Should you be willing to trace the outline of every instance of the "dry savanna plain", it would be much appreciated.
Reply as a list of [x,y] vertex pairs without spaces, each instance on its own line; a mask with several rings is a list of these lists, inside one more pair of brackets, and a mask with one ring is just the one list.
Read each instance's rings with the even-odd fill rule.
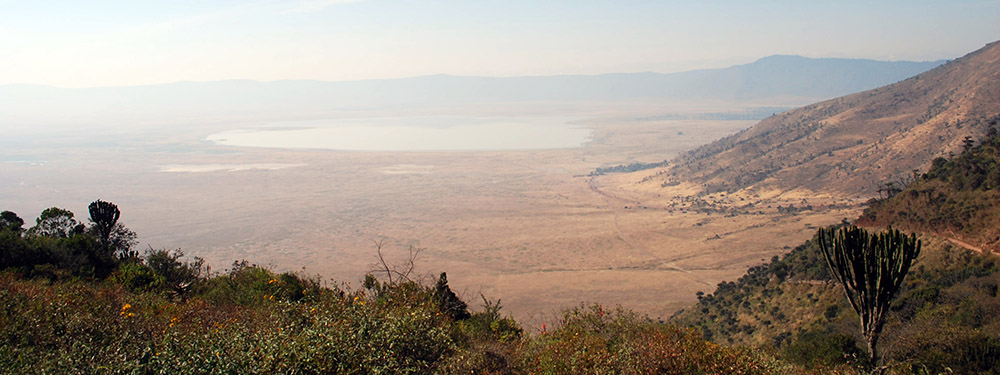
[[[700,120],[695,116],[659,116],[674,113],[741,111],[746,108],[733,105],[669,108],[659,104],[630,106],[615,110],[574,112],[574,125],[591,130],[591,140],[576,148],[505,151],[418,152],[359,152],[226,146],[204,141],[209,134],[239,128],[223,122],[104,133],[98,136],[49,135],[6,147],[0,165],[0,202],[30,222],[44,207],[61,206],[86,218],[86,204],[97,198],[113,201],[123,210],[122,222],[138,233],[141,248],[180,248],[188,255],[203,257],[219,272],[241,258],[279,270],[299,271],[358,289],[363,274],[377,270],[375,241],[383,240],[383,252],[389,264],[404,265],[412,249],[420,249],[412,277],[427,281],[446,270],[451,286],[475,308],[481,296],[501,300],[505,310],[531,326],[554,321],[560,309],[588,302],[623,306],[663,320],[693,302],[697,291],[711,292],[720,281],[737,279],[749,267],[764,262],[809,238],[818,227],[858,215],[863,197],[841,197],[806,191],[745,191],[729,195],[693,196],[691,186],[650,187],[636,182],[655,177],[655,171],[589,176],[596,168],[636,162],[657,162],[753,125],[749,120]],[[777,209],[791,205],[811,208],[795,212]]]

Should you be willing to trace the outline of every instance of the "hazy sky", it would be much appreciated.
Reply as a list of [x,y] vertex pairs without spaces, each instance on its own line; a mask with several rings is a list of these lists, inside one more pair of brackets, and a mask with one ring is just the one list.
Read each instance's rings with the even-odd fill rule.
[[502,76],[654,71],[667,72],[744,63],[772,54],[796,54],[814,57],[852,57],[891,60],[930,60],[955,58],[1000,38],[1000,1],[801,1],[702,0],[698,1],[577,0],[573,1],[521,0],[246,0],[122,0],[0,0],[0,84],[27,83],[69,87],[81,87],[231,79],[277,80],[286,79],[346,80],[440,74]]

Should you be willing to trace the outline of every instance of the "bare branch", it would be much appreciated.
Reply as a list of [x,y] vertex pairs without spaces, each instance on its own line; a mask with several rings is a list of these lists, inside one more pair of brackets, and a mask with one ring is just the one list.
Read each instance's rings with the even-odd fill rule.
[[410,280],[409,276],[415,268],[416,261],[419,259],[419,254],[424,250],[421,248],[417,248],[411,245],[409,248],[409,254],[408,258],[405,263],[405,269],[401,272],[394,268],[394,272],[399,276],[401,280]]
[[393,282],[392,274],[392,270],[384,258],[382,253],[382,249],[384,245],[384,238],[377,240],[373,240],[375,246],[377,250],[377,257],[385,271],[389,280],[389,283],[392,284]]

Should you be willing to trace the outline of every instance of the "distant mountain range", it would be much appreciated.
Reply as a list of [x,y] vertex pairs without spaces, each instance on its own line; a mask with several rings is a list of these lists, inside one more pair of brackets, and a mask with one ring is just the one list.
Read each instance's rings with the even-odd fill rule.
[[749,129],[684,154],[654,178],[643,183],[668,185],[692,181],[702,186],[705,192],[731,191],[759,187],[770,187],[782,189],[806,188],[816,191],[875,194],[883,183],[910,177],[916,171],[925,172],[933,159],[961,151],[965,138],[979,139],[1000,120],[1000,42],[994,42],[961,58],[895,84],[817,103],[769,117]]
[[145,86],[68,89],[29,85],[0,85],[0,121],[23,124],[35,121],[61,123],[111,117],[125,121],[160,116],[185,119],[237,115],[243,116],[272,115],[311,115],[340,110],[375,110],[486,103],[558,102],[573,101],[611,101],[643,98],[737,100],[761,100],[771,98],[807,98],[818,100],[885,85],[931,69],[944,62],[890,62],[858,59],[808,58],[796,56],[770,56],[749,64],[720,69],[700,70],[669,74],[639,73],[492,78],[439,75],[400,79],[333,82],[311,81],[282,81],[268,82],[246,81],[185,82]]

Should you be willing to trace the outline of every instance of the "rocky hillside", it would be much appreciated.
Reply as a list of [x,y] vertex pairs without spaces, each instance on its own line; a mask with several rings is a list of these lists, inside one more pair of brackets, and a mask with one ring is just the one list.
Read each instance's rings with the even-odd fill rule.
[[934,158],[959,152],[966,136],[978,139],[985,134],[990,124],[1000,116],[1000,42],[994,42],[977,51],[924,73],[894,84],[818,103],[772,116],[744,131],[699,148],[679,157],[672,165],[642,183],[668,186],[687,181],[700,184],[704,192],[733,191],[757,187],[786,189],[803,188],[819,191],[874,195],[885,182],[913,175],[913,170],[927,170]]

